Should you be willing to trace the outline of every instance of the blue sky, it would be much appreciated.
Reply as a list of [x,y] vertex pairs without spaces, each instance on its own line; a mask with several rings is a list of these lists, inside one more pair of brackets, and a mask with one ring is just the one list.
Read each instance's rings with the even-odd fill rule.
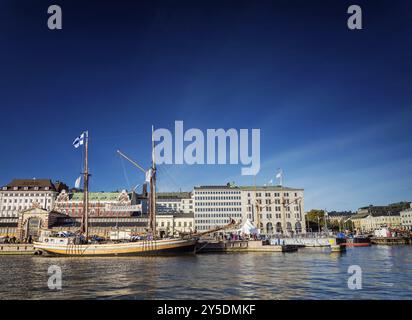
[[[91,188],[96,191],[128,188],[144,181],[143,175],[118,157],[115,151],[119,148],[146,167],[150,163],[150,126],[173,129],[175,120],[183,120],[186,128],[261,129],[261,170],[255,181],[260,185],[272,179],[277,168],[284,168],[286,186],[305,188],[305,207],[338,210],[354,209],[369,204],[381,204],[412,199],[411,82],[412,78],[411,5],[409,1],[356,1],[363,9],[364,30],[351,32],[346,26],[348,1],[178,1],[55,1],[63,8],[63,31],[49,31],[46,26],[48,1],[1,1],[0,6],[0,82],[1,134],[0,185],[14,178],[34,177],[58,179],[72,185],[81,170],[81,152],[72,148],[72,140],[86,128],[91,136],[90,165],[92,173]],[[254,184],[254,178],[240,176],[240,166],[162,166],[159,170],[159,190],[191,190],[194,185],[227,183]]]

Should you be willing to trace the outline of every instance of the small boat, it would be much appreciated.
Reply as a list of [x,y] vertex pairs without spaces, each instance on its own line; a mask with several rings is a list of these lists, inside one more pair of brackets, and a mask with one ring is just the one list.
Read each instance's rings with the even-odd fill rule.
[[84,147],[85,151],[84,170],[84,193],[83,214],[81,226],[78,233],[70,235],[54,234],[49,230],[47,230],[49,234],[40,238],[38,242],[34,242],[34,247],[37,253],[43,253],[60,255],[79,256],[98,256],[121,255],[157,255],[183,253],[195,253],[197,239],[189,235],[183,236],[179,238],[157,239],[155,216],[156,202],[156,167],[154,157],[154,151],[153,128],[152,129],[152,163],[151,168],[147,171],[118,151],[119,154],[124,157],[145,173],[150,179],[149,215],[147,233],[143,240],[123,242],[98,242],[89,237],[88,226],[88,210],[89,212],[88,193],[89,174],[88,165],[88,131],[83,134],[85,138]]
[[370,246],[371,244],[371,239],[368,237],[361,235],[356,235],[358,236],[350,237],[346,238],[346,242],[344,245],[352,247],[361,247]]

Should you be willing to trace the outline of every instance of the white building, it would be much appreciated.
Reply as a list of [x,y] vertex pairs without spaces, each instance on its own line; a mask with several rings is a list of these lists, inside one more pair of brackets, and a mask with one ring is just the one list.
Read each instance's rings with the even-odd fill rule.
[[200,231],[208,230],[229,223],[231,218],[235,220],[245,222],[247,218],[252,221],[256,227],[260,228],[262,234],[287,233],[289,234],[305,232],[304,193],[303,189],[292,188],[277,186],[237,186],[228,184],[223,186],[202,186],[194,188],[195,228]]
[[171,214],[178,213],[194,213],[194,206],[193,202],[192,193],[188,192],[170,192],[168,193],[157,193],[156,206],[156,212],[160,214],[173,213]]
[[176,215],[170,214],[160,214],[156,215],[156,227],[158,232],[167,236],[176,235],[180,233],[192,233],[195,231],[194,224],[194,217],[193,213],[185,213]]
[[306,232],[305,224],[304,201],[304,190],[300,189],[278,186],[269,186],[253,187],[241,187],[242,191],[242,206],[245,212],[243,219],[248,218],[260,229],[262,234],[286,233],[290,234],[295,233],[302,233]]
[[[129,194],[124,190],[121,192],[89,192],[89,217],[127,217],[132,216],[133,212],[129,211],[114,211],[110,208],[113,206],[120,205],[131,206],[132,203]],[[83,213],[83,196],[84,198],[83,192],[69,193],[64,189],[56,198],[54,210],[72,217],[82,217]]]
[[400,212],[400,220],[401,226],[406,228],[410,230],[412,230],[412,203],[410,204],[411,208]]
[[207,230],[228,224],[233,219],[237,220],[237,221],[242,219],[242,209],[241,190],[237,187],[226,185],[228,186],[203,186],[195,187],[193,192],[194,202],[194,210],[195,226],[198,231],[203,231]]
[[60,191],[69,189],[64,183],[58,182],[54,183],[49,179],[14,179],[14,180],[0,189],[0,217],[18,217],[19,212],[31,208],[35,203],[39,205],[40,208],[50,211],[53,209],[55,200]]

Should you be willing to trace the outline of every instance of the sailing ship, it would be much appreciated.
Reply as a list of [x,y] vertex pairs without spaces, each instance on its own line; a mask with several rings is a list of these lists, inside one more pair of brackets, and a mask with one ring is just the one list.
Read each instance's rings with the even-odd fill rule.
[[185,253],[194,253],[196,245],[197,239],[187,235],[178,238],[158,239],[156,230],[156,165],[154,155],[154,150],[153,127],[152,128],[152,162],[150,170],[148,172],[150,179],[149,209],[147,235],[140,240],[120,243],[114,242],[92,243],[89,234],[89,198],[88,194],[89,184],[88,152],[89,144],[88,132],[85,136],[84,147],[84,170],[83,174],[84,180],[83,214],[80,229],[77,235],[63,237],[50,234],[40,237],[39,241],[34,242],[34,247],[37,252],[58,255],[81,256],[99,256],[122,255],[155,255]]

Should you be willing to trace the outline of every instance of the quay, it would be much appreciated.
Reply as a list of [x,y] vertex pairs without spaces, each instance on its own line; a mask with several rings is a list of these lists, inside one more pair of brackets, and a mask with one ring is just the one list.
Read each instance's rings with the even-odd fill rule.
[[371,243],[375,245],[404,245],[411,244],[411,238],[405,237],[372,237],[371,239]]
[[282,237],[284,238],[279,238],[271,239],[271,244],[276,245],[298,246],[299,247],[329,247],[337,244],[336,242],[336,238],[334,237],[298,237],[300,238],[294,237],[289,238],[285,237]]
[[293,252],[298,250],[297,246],[289,245],[273,245],[265,244],[260,240],[219,240],[202,240],[197,243],[196,248],[196,253],[213,253],[248,252]]
[[0,244],[0,255],[34,255],[35,252],[34,248],[32,244]]

